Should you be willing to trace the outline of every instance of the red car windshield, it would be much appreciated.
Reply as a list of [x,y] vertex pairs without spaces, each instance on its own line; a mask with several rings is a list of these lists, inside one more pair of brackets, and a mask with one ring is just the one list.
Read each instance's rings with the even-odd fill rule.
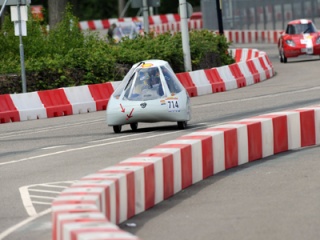
[[290,24],[287,26],[286,33],[289,34],[299,34],[312,33],[317,32],[317,30],[314,24],[310,22],[311,23],[301,24]]

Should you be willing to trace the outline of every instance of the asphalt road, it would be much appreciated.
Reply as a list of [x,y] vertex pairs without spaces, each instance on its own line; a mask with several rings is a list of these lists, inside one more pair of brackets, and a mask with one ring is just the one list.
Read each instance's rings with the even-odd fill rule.
[[[227,92],[192,98],[192,117],[187,130],[179,131],[174,123],[140,124],[137,133],[131,132],[127,126],[121,134],[114,134],[112,128],[107,127],[104,112],[100,112],[48,119],[4,124],[0,124],[0,185],[1,189],[0,202],[0,239],[29,239],[36,240],[51,239],[51,223],[50,204],[53,198],[73,182],[89,174],[133,156],[149,148],[199,129],[265,113],[297,108],[320,103],[319,67],[320,61],[318,57],[290,59],[288,64],[280,64],[277,55],[277,51],[275,45],[256,45],[255,47],[267,52],[275,67],[277,74],[274,78],[248,87]],[[320,176],[319,145],[284,153],[228,170],[205,180],[187,189],[140,215],[121,225],[125,229],[146,240],[169,239],[304,239],[320,239]],[[126,223],[135,223],[137,227],[128,227]],[[253,47],[246,44],[239,47]]]

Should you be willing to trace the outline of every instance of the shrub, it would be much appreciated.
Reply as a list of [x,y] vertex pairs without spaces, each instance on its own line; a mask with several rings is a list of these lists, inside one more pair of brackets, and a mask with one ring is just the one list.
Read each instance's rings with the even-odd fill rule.
[[[92,32],[81,32],[78,26],[78,21],[71,13],[71,7],[68,5],[63,20],[55,28],[48,31],[38,19],[32,19],[31,14],[27,23],[27,37],[23,37],[27,86],[27,92],[64,87],[86,85],[121,80],[134,63],[148,59],[162,59],[168,61],[175,72],[184,72],[184,65],[181,32],[173,35],[169,32],[156,36],[152,33],[132,39],[126,38],[117,44],[109,44],[107,40]],[[0,52],[2,57],[0,61],[0,94],[22,92],[20,70],[19,37],[14,36],[13,24],[7,15],[0,31]],[[193,70],[216,67],[233,63],[234,61],[227,51],[230,44],[225,38],[206,30],[190,31],[190,48]]]

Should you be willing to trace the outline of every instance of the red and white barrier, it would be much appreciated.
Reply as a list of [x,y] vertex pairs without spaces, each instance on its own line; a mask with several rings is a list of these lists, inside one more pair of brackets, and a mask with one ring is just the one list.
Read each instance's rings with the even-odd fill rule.
[[186,89],[191,97],[212,93],[226,91],[247,86],[256,83],[266,80],[274,76],[274,69],[266,53],[259,51],[256,49],[231,49],[230,52],[233,57],[239,62],[227,66],[217,67],[213,73],[213,69],[207,70],[200,70],[189,72],[176,74],[180,81]]
[[[265,43],[276,44],[283,31],[284,30],[225,30],[224,34],[228,41],[238,44],[259,43]],[[162,34],[167,32],[174,33],[181,32],[181,27],[180,18],[179,14],[165,14],[167,15],[149,16],[149,23],[150,27],[149,31],[154,33],[155,35]],[[83,21],[79,23],[79,25],[81,30],[97,30],[108,29],[112,23],[126,22],[130,21],[143,23],[143,17],[135,17],[133,18],[110,19],[100,20]],[[203,22],[201,18],[196,20],[188,20],[188,26],[189,30],[199,30],[203,29]]]
[[[143,22],[143,17],[129,17],[125,18],[113,18],[109,19],[97,20],[81,21],[79,22],[79,26],[81,30],[97,30],[108,29],[113,23],[126,22]],[[165,24],[169,23],[180,22],[180,15],[178,14],[162,14],[164,15],[159,15],[149,16],[149,25],[154,25]]]
[[228,41],[238,44],[258,43],[262,43],[277,44],[278,40],[281,35],[283,31],[284,30],[228,30],[224,31],[224,33]]
[[53,224],[53,240],[82,239],[97,239],[97,236],[112,240],[119,239],[138,239],[138,238],[122,231],[115,225],[124,221],[150,208],[180,191],[206,178],[231,168],[266,157],[293,149],[315,145],[320,143],[320,105],[266,114],[236,121],[194,132],[156,146],[121,162],[114,166],[108,167],[85,177],[64,191],[54,200],[52,208]]
[[[117,82],[71,87],[42,91],[18,94],[10,94],[0,95],[0,123],[4,123],[30,120],[85,113],[97,111],[106,110],[109,99],[115,89],[122,81]],[[225,91],[243,87],[271,78],[274,74],[274,69],[266,53],[253,49],[230,49],[230,53],[235,59],[237,63],[216,68],[195,71],[176,74],[178,78],[186,89],[191,97]]]

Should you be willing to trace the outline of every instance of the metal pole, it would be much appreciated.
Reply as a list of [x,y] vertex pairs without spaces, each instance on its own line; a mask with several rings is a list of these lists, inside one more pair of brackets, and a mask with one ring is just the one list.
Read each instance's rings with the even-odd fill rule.
[[20,51],[21,71],[22,85],[22,92],[25,93],[26,93],[26,76],[25,72],[24,57],[24,49],[22,39],[22,34],[21,17],[21,9],[20,11],[21,0],[19,0],[17,7],[18,9],[18,17],[19,33],[19,37],[20,43],[19,47]]
[[221,0],[216,0],[217,13],[218,19],[219,33],[220,35],[224,35],[223,27],[222,12],[222,5]]
[[123,14],[124,7],[125,5],[124,0],[118,0],[118,14],[121,19],[122,12]]
[[133,0],[129,0],[126,4],[125,6],[120,14],[120,18],[123,18],[124,17],[126,12],[130,5],[132,1]]
[[148,8],[148,4],[147,0],[143,0],[143,16],[144,28],[144,32],[149,33],[149,23]]
[[8,0],[5,0],[4,4],[3,4],[1,9],[0,12],[0,18],[2,14],[6,5]]
[[184,64],[185,70],[186,72],[191,71],[192,71],[191,58],[190,50],[189,33],[188,28],[187,9],[187,5],[186,0],[179,0],[179,7],[181,28],[182,38],[183,53],[184,59]]

